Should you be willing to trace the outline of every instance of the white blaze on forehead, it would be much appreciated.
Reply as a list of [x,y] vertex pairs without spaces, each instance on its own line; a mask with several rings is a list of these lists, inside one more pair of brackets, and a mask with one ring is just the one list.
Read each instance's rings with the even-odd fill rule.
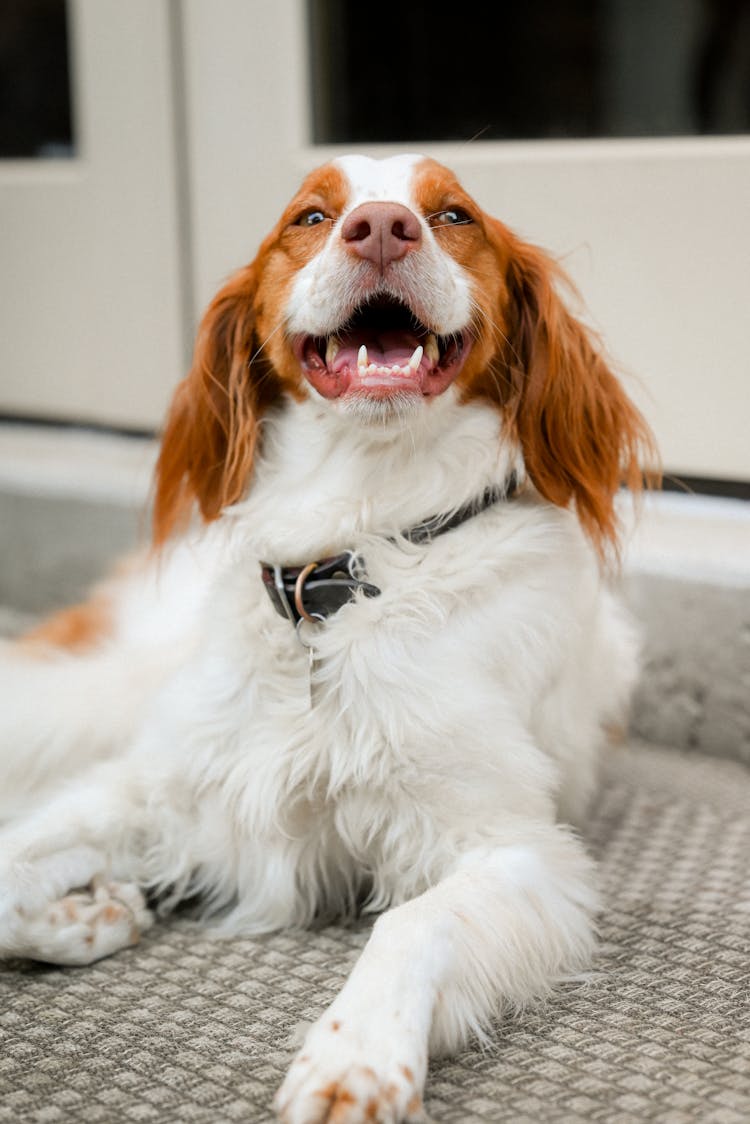
[[417,154],[405,154],[382,159],[376,159],[360,155],[349,155],[340,157],[333,162],[345,174],[350,186],[350,194],[347,204],[347,211],[367,201],[377,201],[398,202],[414,208],[413,184],[415,167],[425,158]]

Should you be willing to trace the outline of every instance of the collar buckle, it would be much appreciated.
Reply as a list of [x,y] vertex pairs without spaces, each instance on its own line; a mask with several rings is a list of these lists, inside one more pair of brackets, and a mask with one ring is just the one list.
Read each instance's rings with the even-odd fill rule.
[[361,578],[362,564],[360,557],[351,549],[337,555],[301,566],[289,567],[261,564],[262,580],[276,610],[296,627],[300,621],[318,623],[328,618],[361,591],[365,597],[379,596],[381,589]]

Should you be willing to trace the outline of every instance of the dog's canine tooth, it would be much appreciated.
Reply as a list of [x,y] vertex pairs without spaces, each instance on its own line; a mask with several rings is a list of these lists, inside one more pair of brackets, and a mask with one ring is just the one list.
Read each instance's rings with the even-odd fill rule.
[[420,344],[415,350],[410,359],[407,366],[404,370],[406,372],[407,368],[416,374],[416,372],[421,362],[424,351],[423,347]]
[[438,363],[440,355],[436,336],[432,333],[429,333],[425,339],[424,350],[426,357],[434,364]]
[[365,344],[362,344],[359,349],[357,361],[357,366],[362,374],[367,369],[369,362],[367,348]]
[[327,365],[330,365],[334,360],[341,346],[339,341],[335,336],[328,337],[325,355],[325,361]]

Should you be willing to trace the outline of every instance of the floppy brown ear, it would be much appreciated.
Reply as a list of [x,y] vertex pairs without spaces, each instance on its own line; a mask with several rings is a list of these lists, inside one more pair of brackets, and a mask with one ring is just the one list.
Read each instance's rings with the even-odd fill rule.
[[555,286],[568,280],[551,259],[540,250],[511,238],[511,255],[506,273],[511,312],[508,327],[507,374],[511,388],[511,411],[529,475],[541,494],[556,505],[567,506],[572,500],[580,521],[602,556],[609,545],[617,549],[617,522],[613,499],[623,483],[636,492],[656,479],[657,458],[653,436],[643,417],[630,400],[599,351],[589,330],[567,310]]
[[196,503],[205,521],[215,519],[225,506],[241,499],[250,477],[258,439],[259,417],[280,390],[271,368],[257,353],[254,305],[257,286],[256,268],[252,264],[236,274],[212,301],[200,325],[191,371],[176,389],[166,423],[157,464],[153,522],[153,542],[158,546],[187,523]]

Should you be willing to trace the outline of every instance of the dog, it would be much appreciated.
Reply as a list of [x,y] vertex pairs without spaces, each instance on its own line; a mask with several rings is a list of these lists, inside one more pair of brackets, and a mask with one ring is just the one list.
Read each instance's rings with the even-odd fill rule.
[[615,497],[623,484],[637,493],[653,450],[651,434],[590,333],[562,299],[566,280],[551,258],[481,210],[449,170],[429,158],[402,154],[387,159],[343,156],[310,173],[251,263],[232,277],[212,302],[200,326],[192,370],[175,391],[156,469],[153,545],[124,564],[85,604],[57,614],[2,650],[0,779],[5,821],[0,838],[0,954],[79,966],[133,944],[159,911],[199,894],[218,933],[258,934],[363,910],[377,914],[369,941],[339,996],[308,1033],[274,1102],[286,1123],[422,1120],[427,1057],[489,1035],[496,1016],[523,1006],[590,965],[598,905],[595,870],[576,832],[594,788],[598,752],[625,714],[638,667],[637,634],[609,587],[619,544]]

